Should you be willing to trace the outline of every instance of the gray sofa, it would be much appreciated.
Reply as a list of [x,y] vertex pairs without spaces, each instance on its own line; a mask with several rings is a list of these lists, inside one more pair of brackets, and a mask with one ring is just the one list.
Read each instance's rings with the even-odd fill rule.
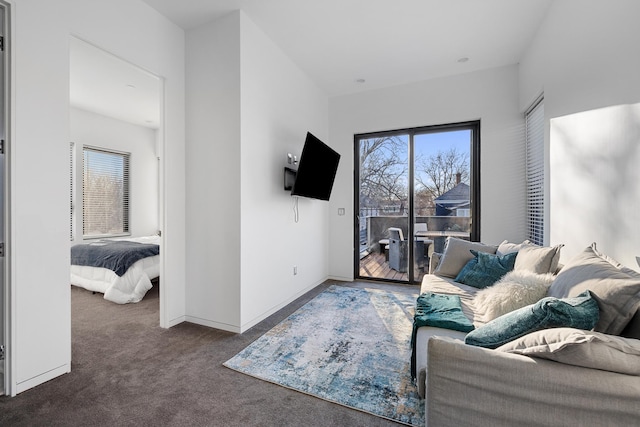
[[[547,260],[554,259],[546,267],[556,273],[546,295],[558,297],[573,296],[588,286],[600,306],[600,320],[594,331],[582,331],[566,328],[538,331],[495,349],[491,349],[464,344],[466,333],[429,326],[418,327],[416,338],[416,380],[419,393],[425,400],[426,426],[631,426],[640,425],[640,274],[624,267],[597,251],[594,244],[579,257],[558,270],[557,263],[560,247],[547,251]],[[447,251],[448,245],[443,254],[433,254],[429,274],[424,276],[421,291],[459,296],[464,314],[478,328],[490,321],[484,312],[478,309],[476,295],[482,290],[455,281],[455,270],[469,260],[465,243],[455,251]],[[623,329],[615,335],[596,331],[604,328]],[[453,257],[453,270],[442,270],[442,262],[447,256],[449,269]],[[487,245],[480,250],[495,254],[499,247]],[[612,318],[610,304],[616,297],[618,305]],[[577,336],[577,342],[563,342],[566,336]],[[547,347],[540,351],[540,341]],[[554,344],[555,335],[561,336]],[[609,281],[610,276],[619,282]]]

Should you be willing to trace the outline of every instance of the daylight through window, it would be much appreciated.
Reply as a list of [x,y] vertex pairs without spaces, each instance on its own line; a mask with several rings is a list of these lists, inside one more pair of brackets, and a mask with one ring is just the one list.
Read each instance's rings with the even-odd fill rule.
[[129,172],[130,154],[111,151],[90,147],[83,147],[83,237],[111,236],[129,234]]
[[544,132],[544,107],[543,100],[541,99],[525,114],[526,150],[526,193],[527,225],[528,239],[535,244],[544,245]]

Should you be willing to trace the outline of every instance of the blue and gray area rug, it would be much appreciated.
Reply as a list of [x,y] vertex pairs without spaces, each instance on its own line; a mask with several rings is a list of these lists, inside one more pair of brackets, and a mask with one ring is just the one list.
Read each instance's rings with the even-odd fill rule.
[[403,294],[371,289],[361,289],[338,286],[331,286],[224,364],[231,369],[339,404],[408,425],[424,425],[424,401],[419,398],[410,374],[410,342],[416,294]]

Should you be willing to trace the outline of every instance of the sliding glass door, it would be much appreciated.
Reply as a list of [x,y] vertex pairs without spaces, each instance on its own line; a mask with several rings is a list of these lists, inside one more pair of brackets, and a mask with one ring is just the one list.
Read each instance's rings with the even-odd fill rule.
[[360,135],[355,135],[356,181],[356,249],[355,259],[356,277],[413,283],[421,281],[423,275],[428,273],[431,253],[442,251],[447,237],[478,240],[479,184],[479,122],[464,123]]

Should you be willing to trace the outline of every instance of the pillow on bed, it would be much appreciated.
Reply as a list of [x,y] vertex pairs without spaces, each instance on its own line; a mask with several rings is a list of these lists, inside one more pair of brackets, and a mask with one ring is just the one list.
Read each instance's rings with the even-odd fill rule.
[[537,302],[546,296],[549,287],[554,279],[554,275],[550,273],[544,274],[538,274],[523,270],[519,271],[514,270],[507,273],[493,285],[479,291],[474,298],[474,306],[478,314],[482,315],[484,321],[487,322],[507,313]]

